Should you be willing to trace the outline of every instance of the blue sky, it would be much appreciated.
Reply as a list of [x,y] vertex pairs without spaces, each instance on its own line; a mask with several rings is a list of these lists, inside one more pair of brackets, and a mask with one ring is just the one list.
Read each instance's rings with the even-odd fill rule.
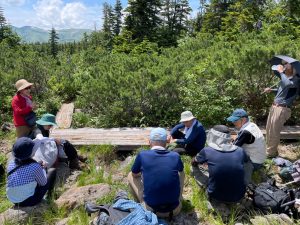
[[[51,30],[51,26],[57,29],[72,28],[83,28],[94,29],[95,25],[97,29],[100,29],[102,24],[102,6],[104,2],[108,2],[109,4],[114,5],[116,0],[75,0],[4,0],[0,0],[0,5],[4,10],[4,14],[6,18],[11,25],[19,27],[26,26],[33,26]],[[195,14],[199,5],[199,0],[189,0],[191,6],[194,11],[193,14]],[[122,0],[122,5],[125,9],[127,5],[127,0]]]

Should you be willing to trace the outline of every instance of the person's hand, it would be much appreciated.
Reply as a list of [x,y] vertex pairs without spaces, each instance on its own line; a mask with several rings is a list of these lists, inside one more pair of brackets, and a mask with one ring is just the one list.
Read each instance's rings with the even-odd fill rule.
[[197,162],[195,157],[193,157],[191,163],[192,166],[196,167],[198,164],[198,162]]
[[173,136],[169,135],[167,137],[167,143],[170,143],[172,139],[172,137]]
[[62,140],[60,139],[54,139],[56,143],[57,147],[58,146],[62,144]]
[[283,73],[284,71],[284,66],[283,65],[279,65],[277,66],[277,70],[279,73]]
[[47,167],[45,162],[41,161],[39,161],[39,164],[44,168],[46,168]]
[[269,93],[273,90],[270,88],[265,88],[263,92],[264,93]]

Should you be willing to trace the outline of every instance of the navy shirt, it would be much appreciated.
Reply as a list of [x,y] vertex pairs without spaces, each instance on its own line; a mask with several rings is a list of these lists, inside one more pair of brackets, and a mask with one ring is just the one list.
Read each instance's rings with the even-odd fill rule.
[[180,130],[185,128],[185,124],[181,123],[177,125],[172,129],[170,133],[173,138],[177,139],[176,143],[186,145],[186,149],[187,151],[195,153],[194,155],[195,155],[203,149],[205,145],[206,139],[206,135],[205,130],[201,123],[197,120],[196,119],[196,124],[191,128],[192,130],[188,138],[185,138],[183,133],[178,130]]
[[165,150],[146,150],[142,151],[138,154],[132,167],[132,173],[142,173],[144,189],[144,201],[151,207],[155,209],[159,206],[164,205],[172,205],[174,209],[179,205],[180,189],[180,185],[179,172],[183,172],[183,164],[180,157],[178,153]]
[[205,147],[196,157],[196,161],[200,163],[208,163],[209,178],[208,185],[208,192],[209,196],[219,201],[228,202],[235,202],[240,200],[244,195],[246,190],[246,186],[244,182],[244,162],[248,162],[248,157],[242,148],[238,147],[235,151],[218,151],[210,147]]

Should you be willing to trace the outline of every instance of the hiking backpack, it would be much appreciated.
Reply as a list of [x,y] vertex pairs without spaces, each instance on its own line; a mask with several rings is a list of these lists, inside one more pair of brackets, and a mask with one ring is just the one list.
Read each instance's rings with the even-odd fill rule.
[[274,180],[269,180],[269,181],[261,183],[255,187],[255,188],[253,192],[253,205],[264,213],[270,213],[268,212],[277,213],[284,213],[289,214],[290,209],[294,206],[292,205],[284,204],[293,200],[294,196],[290,191],[278,188],[276,185]]

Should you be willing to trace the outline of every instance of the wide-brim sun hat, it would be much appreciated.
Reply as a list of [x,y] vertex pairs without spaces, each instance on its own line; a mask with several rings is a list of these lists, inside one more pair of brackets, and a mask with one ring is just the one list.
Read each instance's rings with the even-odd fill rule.
[[229,130],[227,126],[221,125],[217,125],[212,128],[209,131],[207,135],[207,145],[212,148],[219,151],[232,151],[236,149],[237,149],[238,146],[233,145],[231,142],[231,135]]
[[20,91],[27,88],[28,87],[32,86],[34,84],[32,83],[31,83],[24,79],[22,79],[18,80],[15,84],[15,88],[16,86],[17,91]]
[[40,119],[35,122],[39,125],[43,125],[41,126],[46,125],[57,126],[57,124],[55,120],[55,115],[47,113],[48,114],[44,114],[41,119]]
[[29,138],[25,137],[21,137],[20,139],[19,137],[13,146],[13,148],[12,153],[15,158],[22,161],[23,160],[25,160],[31,158],[33,154],[34,142]]
[[191,111],[185,111],[181,113],[181,117],[180,122],[186,122],[191,120],[195,118],[193,115]]

